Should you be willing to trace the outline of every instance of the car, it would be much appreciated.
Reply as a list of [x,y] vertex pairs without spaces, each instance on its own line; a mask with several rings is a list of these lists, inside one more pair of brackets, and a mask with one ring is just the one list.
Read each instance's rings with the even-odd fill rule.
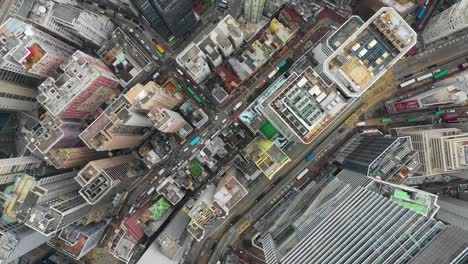
[[123,17],[123,14],[122,13],[118,13],[117,11],[116,16]]
[[178,69],[176,69],[179,74],[183,76],[184,76],[184,74],[181,70],[177,68]]
[[143,44],[145,44],[144,40],[142,39],[139,41]]
[[226,117],[225,119],[223,119],[221,123],[223,124],[227,122],[227,121]]
[[189,147],[187,147],[182,151],[185,152],[189,150]]
[[147,46],[144,47],[148,50],[149,50],[151,49]]
[[159,77],[160,73],[158,72],[156,72],[152,77],[154,80]]
[[98,7],[99,6],[98,3],[92,3],[92,5]]
[[132,32],[133,34],[134,30],[130,28],[128,29],[131,34]]
[[219,114],[216,114],[214,119],[215,121],[218,120],[219,116]]

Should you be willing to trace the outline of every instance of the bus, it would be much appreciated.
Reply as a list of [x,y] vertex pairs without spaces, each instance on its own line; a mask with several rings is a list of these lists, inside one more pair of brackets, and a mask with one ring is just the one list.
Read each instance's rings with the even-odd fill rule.
[[421,20],[424,16],[427,8],[426,6],[422,6],[419,11],[417,15],[416,20]]
[[313,153],[312,153],[308,154],[308,156],[306,157],[306,161],[310,161],[314,159],[315,158],[315,154]]
[[417,122],[417,118],[409,118],[408,117],[407,122]]
[[162,54],[158,49],[155,49],[155,51],[156,55],[160,58],[163,58],[164,56],[163,52]]
[[203,102],[201,98],[195,93],[191,87],[187,86],[187,90],[192,97],[200,104],[204,103]]
[[416,78],[416,81],[420,82],[421,81],[432,77],[434,75],[431,73],[427,73],[429,74],[426,74]]
[[400,88],[404,88],[411,85],[415,83],[416,81],[415,79],[411,79],[411,80],[406,81],[400,84]]
[[306,175],[309,171],[309,170],[310,169],[306,168],[301,172],[300,172],[296,178],[297,181],[298,179],[298,181]]
[[275,76],[275,75],[278,71],[278,68],[276,68],[271,72],[270,73],[267,77],[270,79]]
[[441,78],[445,76],[449,73],[448,69],[444,69],[446,70],[443,70],[435,74],[434,75],[434,79],[436,80]]
[[381,121],[381,123],[385,123],[392,122],[392,119],[390,118],[382,118]]

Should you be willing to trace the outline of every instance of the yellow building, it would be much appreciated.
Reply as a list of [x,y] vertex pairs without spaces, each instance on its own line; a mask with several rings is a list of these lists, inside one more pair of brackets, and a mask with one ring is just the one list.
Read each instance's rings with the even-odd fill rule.
[[289,157],[273,142],[268,140],[257,138],[250,145],[246,147],[245,151],[253,160],[258,168],[265,174],[267,178],[271,180],[275,174],[289,162],[291,161]]

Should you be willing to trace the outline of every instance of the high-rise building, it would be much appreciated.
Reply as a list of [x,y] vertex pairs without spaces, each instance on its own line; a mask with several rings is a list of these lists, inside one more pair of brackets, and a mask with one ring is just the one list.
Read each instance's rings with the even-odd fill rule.
[[160,131],[166,133],[173,133],[177,132],[184,127],[187,123],[182,116],[178,113],[174,111],[164,108],[160,108],[156,107],[148,113],[148,116],[154,124],[154,126]]
[[336,160],[342,164],[344,168],[371,177],[377,177],[384,180],[401,183],[416,172],[420,168],[420,163],[418,153],[413,149],[410,137],[399,137],[367,136],[357,134],[352,138],[338,151]]
[[430,19],[422,34],[422,37],[425,43],[428,44],[434,42],[464,29],[468,28],[468,0],[461,0],[442,12],[436,15]]
[[22,224],[16,223],[7,223],[0,219],[0,263],[5,264],[11,263],[16,260],[23,255],[41,245],[48,242],[50,238]]
[[46,155],[50,150],[55,149],[75,146],[80,140],[78,136],[82,131],[82,126],[80,122],[56,118],[46,114],[47,115],[42,116],[41,121],[33,130],[27,132],[25,137],[28,143],[27,146],[28,150],[35,155]]
[[135,146],[142,138],[146,131],[146,128],[153,126],[147,116],[141,113],[134,111],[133,107],[126,101],[124,97],[119,97],[91,124],[80,134],[80,138],[88,147],[97,151],[104,151],[118,149],[129,148]]
[[146,81],[154,72],[157,67],[155,60],[149,55],[147,51],[143,49],[138,41],[132,38],[119,27],[112,32],[108,41],[103,44],[97,53],[107,66],[113,70],[115,74],[119,79],[121,85],[125,88],[130,87],[140,82]]
[[[444,231],[447,227],[442,223],[432,218],[436,211],[435,203],[437,196],[404,186],[388,184],[382,181],[377,181],[367,188],[345,184],[335,179],[318,194],[319,200],[314,200],[313,207],[300,212],[307,215],[270,230],[262,235],[262,243],[267,264],[315,263],[408,263]],[[425,214],[429,210],[429,217]],[[424,200],[424,204],[419,203]]]
[[265,5],[265,0],[246,0],[244,3],[244,17],[248,20],[253,22],[257,22],[261,19]]
[[152,81],[151,81],[144,85],[138,83],[126,92],[124,96],[130,104],[137,109],[141,111],[148,112],[156,107],[161,108],[173,109],[181,102],[182,98],[178,95],[172,94],[164,88]]
[[113,194],[125,188],[129,187],[131,181],[133,181],[138,177],[143,175],[146,167],[131,155],[124,155],[110,158],[92,161],[87,164],[78,174],[74,179],[80,184],[81,188],[79,191],[80,195],[90,204],[95,204],[103,200]]
[[110,199],[94,205],[88,204],[78,192],[80,186],[73,178],[77,173],[76,171],[48,177],[43,179],[41,183],[33,188],[27,195],[24,201],[16,209],[16,214],[17,220],[23,223],[27,226],[45,235],[49,236],[61,230],[71,224],[86,217],[94,211],[99,209],[104,206],[108,206]]
[[64,118],[77,119],[82,119],[95,110],[104,102],[119,93],[118,89],[119,85],[119,81],[108,67],[103,62],[88,55],[80,51],[76,51],[73,55],[63,67],[62,72],[55,77],[48,77],[39,87],[40,93],[37,97],[38,102],[50,113],[56,117],[60,116]]
[[0,110],[17,112],[18,111],[31,111],[35,109],[37,105],[36,100],[36,94],[35,90],[10,83],[4,81],[0,81]]
[[167,39],[172,36],[179,38],[184,37],[184,35],[189,33],[193,29],[197,22],[197,20],[190,0],[180,0],[176,1],[170,0],[130,0],[138,10],[148,21],[152,28],[160,35],[164,38]]
[[91,43],[97,46],[101,46],[103,42],[107,40],[111,32],[114,28],[114,24],[105,16],[87,11],[66,3],[62,3],[54,1],[40,0],[35,0],[31,1],[23,1],[20,6],[17,15],[23,19],[33,23],[45,29],[53,34],[74,44],[79,47],[83,46],[87,43]]
[[468,169],[468,157],[466,156],[468,133],[463,133],[459,128],[441,128],[437,129],[430,126],[418,126],[414,127],[408,127],[396,128],[395,131],[398,136],[407,136],[411,137],[413,147],[419,154],[421,162],[421,166],[417,173],[424,175],[433,175],[464,170]]
[[54,149],[50,150],[46,156],[47,162],[54,166],[57,169],[62,169],[75,167],[83,165],[90,161],[105,158],[108,154],[105,152],[97,152],[86,147],[74,147],[72,148],[66,148]]
[[107,226],[110,221],[106,220],[96,223],[92,223],[88,225],[84,225],[76,223],[64,228],[49,244],[54,248],[60,251],[74,259],[78,260],[95,248],[100,240]]
[[73,52],[73,48],[61,41],[43,32],[32,26],[13,18],[9,18],[4,24],[0,26],[0,46],[1,50],[0,55],[1,59],[0,64],[0,68],[4,70],[40,79],[51,75]]

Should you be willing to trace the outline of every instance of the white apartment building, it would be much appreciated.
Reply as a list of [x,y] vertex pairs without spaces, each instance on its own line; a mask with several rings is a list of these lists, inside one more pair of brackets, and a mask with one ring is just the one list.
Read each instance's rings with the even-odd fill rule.
[[45,33],[30,25],[13,18],[9,18],[4,24],[0,26],[0,68],[9,71],[36,78],[42,78],[50,76],[73,53],[74,49],[70,46],[59,40]]
[[468,28],[468,0],[461,0],[449,8],[433,17],[429,22],[422,34],[422,37],[425,43],[428,44],[434,42],[457,32],[464,29]]
[[100,47],[109,37],[115,26],[110,20],[110,19],[102,15],[87,11],[68,4],[45,0],[35,0],[31,6],[31,10],[28,13],[26,19],[40,26],[45,28],[54,34],[59,36],[79,46],[83,46],[86,42],[90,42]]

